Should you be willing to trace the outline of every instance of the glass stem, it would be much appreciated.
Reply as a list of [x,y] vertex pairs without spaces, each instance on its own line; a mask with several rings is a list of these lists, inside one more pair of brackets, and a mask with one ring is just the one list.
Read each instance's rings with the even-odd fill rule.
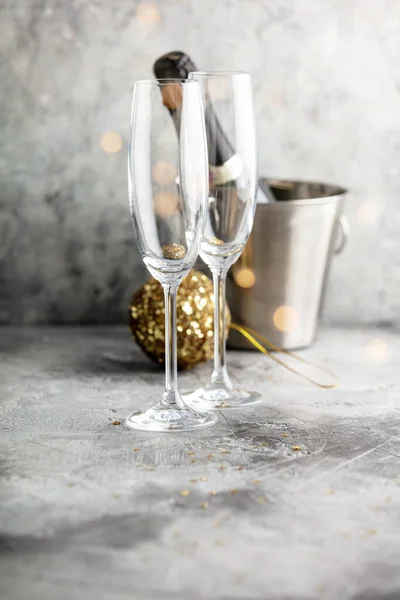
[[214,370],[211,379],[211,383],[223,384],[227,378],[226,371],[226,283],[227,269],[213,269],[214,303]]
[[165,304],[165,391],[163,397],[163,404],[174,405],[181,405],[177,384],[177,339],[176,316],[176,303],[177,285],[163,284]]

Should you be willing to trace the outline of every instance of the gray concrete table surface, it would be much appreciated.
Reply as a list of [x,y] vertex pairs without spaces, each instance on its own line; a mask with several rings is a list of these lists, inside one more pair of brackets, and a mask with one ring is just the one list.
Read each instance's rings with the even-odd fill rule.
[[[5,328],[0,330],[0,594],[2,600],[102,599],[164,599],[367,600],[400,600],[400,336],[385,330],[323,330],[314,346],[300,355],[334,370],[340,385],[332,390],[318,389],[255,352],[229,352],[230,373],[245,386],[262,392],[262,407],[242,412],[220,413],[216,427],[189,435],[136,433],[125,428],[122,421],[130,411],[152,405],[163,391],[163,372],[137,349],[126,328],[103,327]],[[193,389],[206,380],[211,368],[209,363],[180,375],[181,389]]]

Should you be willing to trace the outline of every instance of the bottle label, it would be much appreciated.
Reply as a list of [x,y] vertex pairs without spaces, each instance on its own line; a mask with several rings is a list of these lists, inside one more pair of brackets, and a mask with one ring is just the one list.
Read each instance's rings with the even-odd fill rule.
[[209,169],[212,176],[212,184],[217,185],[222,185],[236,180],[242,174],[243,170],[243,164],[242,160],[239,155],[235,154],[221,166],[214,166],[210,165]]

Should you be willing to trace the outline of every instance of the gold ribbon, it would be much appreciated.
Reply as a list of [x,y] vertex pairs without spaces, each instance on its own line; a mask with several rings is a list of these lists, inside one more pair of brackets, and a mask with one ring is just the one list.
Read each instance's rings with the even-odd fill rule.
[[[231,322],[230,328],[239,332],[257,349],[264,354],[269,356],[273,360],[288,370],[305,379],[320,388],[330,389],[336,387],[339,383],[337,378],[333,372],[323,367],[316,365],[293,353],[279,348],[259,333],[249,328]],[[326,384],[318,382],[304,373],[291,367],[282,360],[273,355],[270,351],[270,348],[272,350],[291,357],[298,361],[328,374],[335,380],[332,383]],[[256,338],[258,339],[269,347],[269,349],[261,344]]]

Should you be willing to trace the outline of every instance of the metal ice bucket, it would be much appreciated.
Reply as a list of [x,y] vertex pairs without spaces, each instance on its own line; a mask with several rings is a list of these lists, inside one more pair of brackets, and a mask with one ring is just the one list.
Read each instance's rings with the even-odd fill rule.
[[[346,190],[337,186],[311,182],[260,179],[260,187],[268,183],[278,202],[267,204],[258,204],[251,236],[239,260],[231,269],[227,284],[228,299],[233,321],[253,329],[282,349],[295,349],[309,346],[314,339],[324,296],[332,255],[343,251],[348,235],[348,224],[342,213]],[[232,348],[252,348],[248,341],[236,331],[231,331],[228,344]]]

